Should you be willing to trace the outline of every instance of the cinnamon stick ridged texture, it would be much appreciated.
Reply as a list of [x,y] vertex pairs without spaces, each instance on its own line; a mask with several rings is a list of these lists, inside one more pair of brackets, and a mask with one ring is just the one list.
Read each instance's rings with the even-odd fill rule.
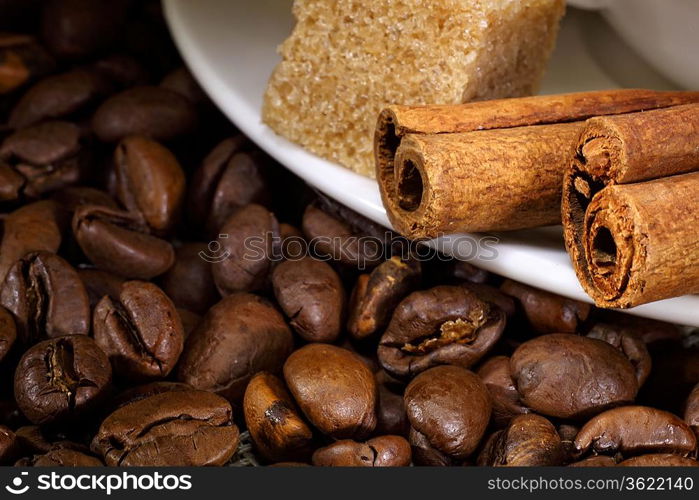
[[696,235],[699,210],[699,105],[690,105],[649,112],[589,119],[577,144],[574,159],[564,178],[562,206],[562,216],[566,246],[581,284],[598,306],[624,308],[699,291],[699,240]]
[[383,202],[390,220],[396,230],[410,238],[432,238],[444,233],[521,229],[559,223],[562,179],[585,121],[588,117],[672,107],[699,101],[699,92],[661,92],[649,90],[627,89],[489,101],[451,106],[394,106],[385,108],[379,116],[374,143],[377,174]]

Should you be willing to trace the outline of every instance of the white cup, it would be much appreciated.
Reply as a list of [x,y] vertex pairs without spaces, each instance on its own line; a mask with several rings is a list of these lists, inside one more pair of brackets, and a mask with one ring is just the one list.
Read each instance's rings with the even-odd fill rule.
[[699,89],[699,0],[567,0],[570,6],[598,10],[630,46],[649,63],[666,76],[682,87],[695,90]]

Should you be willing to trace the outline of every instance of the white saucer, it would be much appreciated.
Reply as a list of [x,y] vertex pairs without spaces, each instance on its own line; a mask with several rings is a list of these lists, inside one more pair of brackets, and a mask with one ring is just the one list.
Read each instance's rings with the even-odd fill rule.
[[[291,1],[269,0],[242,2],[227,0],[164,0],[165,12],[174,38],[185,60],[200,83],[220,109],[247,135],[268,153],[311,185],[376,222],[388,225],[376,182],[317,157],[276,135],[260,121],[262,98],[267,81],[278,60],[276,48],[292,30]],[[630,86],[663,89],[673,87],[634,55],[597,15],[569,9],[551,65],[543,86],[543,93],[556,93]],[[504,276],[573,298],[590,302],[577,280],[562,243],[560,228],[545,228],[498,235],[497,258],[489,251],[473,256],[471,244],[455,248],[452,242],[464,240],[447,238],[435,243],[444,252],[471,259],[474,264]],[[633,314],[699,327],[699,296],[687,296],[642,306],[628,311]]]

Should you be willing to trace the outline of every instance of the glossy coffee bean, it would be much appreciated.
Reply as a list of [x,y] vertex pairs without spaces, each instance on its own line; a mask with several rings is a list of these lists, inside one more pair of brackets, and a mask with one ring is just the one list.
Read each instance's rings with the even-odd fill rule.
[[617,465],[624,467],[699,467],[699,462],[694,459],[677,455],[659,453],[661,454],[648,454],[630,458],[621,462]]
[[84,205],[77,209],[73,217],[73,232],[80,247],[91,262],[101,269],[128,278],[146,280],[162,274],[174,264],[175,254],[170,243],[151,234],[149,229],[139,216],[127,212],[94,205]]
[[2,362],[13,347],[17,338],[17,330],[14,318],[8,310],[1,306],[0,307],[0,364]]
[[246,291],[259,291],[267,288],[273,256],[279,254],[279,226],[276,217],[264,207],[251,203],[239,209],[228,218],[221,228],[218,240],[221,254],[212,259],[212,270],[215,283],[221,295],[225,296],[235,292]]
[[328,263],[309,257],[298,260],[288,260],[275,267],[271,278],[275,296],[277,301],[288,318],[291,326],[299,336],[310,342],[334,342],[340,334],[344,317],[345,293],[341,279]]
[[500,288],[503,292],[517,299],[527,321],[530,327],[537,333],[575,333],[580,325],[586,320],[591,310],[591,305],[569,299],[510,280],[506,280]]
[[97,110],[93,117],[92,123],[93,131],[102,142],[117,142],[131,135],[142,135],[157,141],[168,142],[193,130],[197,121],[197,113],[192,103],[176,92],[160,87],[141,86],[129,89],[115,95],[106,100]]
[[21,447],[18,439],[15,433],[9,428],[3,425],[0,425],[0,465],[11,465],[18,457],[21,452]]
[[139,385],[133,386],[124,390],[115,396],[110,400],[108,405],[105,405],[106,414],[111,413],[117,409],[128,404],[145,399],[154,395],[172,391],[190,391],[194,389],[187,384],[178,382],[164,381],[160,380]]
[[421,276],[421,267],[419,262],[415,260],[404,261],[397,257],[393,257],[379,265],[369,274],[360,275],[354,288],[350,302],[348,323],[347,328],[350,334],[357,339],[366,338],[383,330],[390,320],[391,314],[401,300],[418,287]]
[[505,325],[505,315],[496,307],[479,300],[476,296],[461,286],[439,286],[429,290],[414,292],[404,299],[395,310],[388,326],[379,343],[378,354],[382,367],[395,376],[408,377],[440,364],[448,364],[470,367],[485,355],[499,339]]
[[506,356],[495,356],[490,358],[481,365],[477,372],[478,375],[485,384],[490,394],[493,406],[493,422],[496,427],[503,427],[508,425],[513,418],[523,414],[529,413],[529,409],[521,403],[519,394],[510,373],[510,358]]
[[25,467],[104,467],[103,462],[97,458],[84,452],[68,448],[57,448],[48,451],[44,454],[40,455],[36,455],[30,458],[22,460],[14,465]]
[[158,394],[125,405],[115,411],[104,420],[92,442],[91,449],[102,457],[108,466],[189,466],[222,465],[229,460],[237,448],[239,437],[239,430],[232,421],[232,410],[230,404],[224,399],[208,392],[192,390],[188,391],[171,391]]
[[399,436],[386,435],[370,439],[364,443],[351,440],[341,440],[315,451],[312,458],[313,466],[329,467],[405,467],[411,464],[411,453],[410,444],[404,438]]
[[636,372],[631,362],[619,351],[604,341],[568,334],[549,334],[528,341],[519,346],[510,359],[510,370],[523,403],[534,411],[547,416],[563,418],[578,418],[596,414],[611,406],[632,402],[638,390]]
[[481,283],[462,282],[458,285],[474,293],[480,300],[494,305],[504,312],[509,321],[516,313],[516,307],[515,300],[511,297],[503,293],[499,289],[487,284]]
[[308,420],[321,432],[337,439],[346,438],[362,439],[370,434],[376,426],[376,407],[378,395],[376,382],[373,374],[358,356],[345,349],[325,344],[309,344],[291,354],[284,365],[284,377],[291,393]]
[[[164,274],[159,279],[160,286],[176,306],[202,315],[221,298],[214,284],[210,258],[210,252],[206,243],[190,242],[183,244],[175,249],[176,259],[174,265]],[[188,286],[183,286],[184,282]]]
[[63,215],[55,201],[44,200],[25,205],[8,215],[4,220],[4,229],[0,246],[0,281],[4,279],[9,269],[19,259],[29,252],[38,251],[57,252],[62,242],[62,233],[65,222]]
[[365,269],[373,267],[381,263],[384,255],[383,241],[369,236],[360,229],[349,224],[310,204],[303,214],[302,229],[308,240],[313,242],[313,248],[320,254],[348,266],[360,269]]
[[411,427],[409,433],[409,442],[411,446],[412,457],[415,465],[421,466],[442,467],[463,465],[464,461],[452,458],[433,446],[427,436]]
[[687,455],[693,452],[697,445],[697,439],[687,424],[673,414],[653,408],[640,406],[625,406],[605,411],[592,418],[582,427],[575,440],[575,446],[580,453],[591,451],[604,454],[613,454],[620,451],[624,456],[652,452]]
[[180,360],[177,376],[179,380],[199,389],[215,392],[237,405],[242,401],[245,389],[252,376],[261,371],[279,373],[284,362],[292,350],[292,334],[280,313],[266,300],[252,294],[238,293],[224,298],[207,312],[199,326],[188,338]]
[[129,211],[140,215],[146,223],[155,233],[162,234],[167,233],[177,221],[185,193],[185,175],[175,156],[166,148],[153,140],[140,136],[131,136],[122,140],[117,147],[115,155],[116,187],[119,201]]
[[313,436],[312,430],[305,422],[292,398],[281,379],[269,373],[263,372],[254,376],[250,381],[246,389],[243,404],[246,425],[257,450],[266,459],[272,461],[283,461],[306,458],[310,455]]
[[518,415],[513,418],[507,428],[496,432],[488,440],[478,457],[477,464],[481,466],[562,466],[564,455],[561,440],[553,424],[545,418],[534,414]]
[[105,295],[95,308],[93,318],[93,329],[95,341],[108,356],[114,368],[114,375],[132,380],[143,380],[166,377],[175,366],[183,349],[184,339],[184,330],[179,316],[174,305],[161,289],[151,283],[139,281],[129,281],[124,283],[117,299]]
[[88,335],[90,327],[90,311],[87,293],[77,272],[68,262],[53,253],[45,252],[33,252],[20,259],[10,269],[0,289],[0,303],[12,313],[16,321],[19,338],[26,347],[46,337],[52,338],[68,335]]
[[699,384],[697,384],[689,395],[685,406],[684,419],[687,424],[691,427],[699,439]]
[[413,429],[425,437],[429,445],[448,457],[459,460],[468,458],[475,450],[484,434],[491,416],[491,403],[487,388],[475,374],[463,368],[455,366],[439,366],[428,370],[415,377],[405,389],[405,401],[407,414]]
[[21,129],[48,120],[77,117],[79,113],[84,112],[111,92],[112,86],[101,74],[93,70],[80,68],[60,74],[49,76],[39,81],[25,92],[14,107],[8,119],[8,125],[16,129]]
[[83,335],[74,335],[46,340],[39,343],[27,350],[22,357],[15,372],[14,383],[15,398],[20,409],[31,422],[42,425],[54,422],[66,422],[85,415],[98,408],[105,396],[111,381],[111,368],[107,356],[91,338]]
[[629,330],[620,328],[610,325],[600,323],[595,325],[588,333],[586,337],[602,340],[608,343],[621,351],[631,362],[635,369],[639,387],[641,387],[649,376],[651,370],[652,360],[645,343],[641,338]]

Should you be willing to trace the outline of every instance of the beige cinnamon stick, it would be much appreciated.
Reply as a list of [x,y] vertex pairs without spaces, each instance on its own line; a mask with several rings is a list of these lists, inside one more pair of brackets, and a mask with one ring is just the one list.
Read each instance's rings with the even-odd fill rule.
[[663,92],[631,89],[487,101],[453,106],[430,106],[418,107],[394,106],[384,109],[379,118],[375,139],[376,168],[382,199],[390,220],[396,230],[411,238],[431,238],[447,232],[505,230],[528,228],[560,222],[560,199],[562,178],[584,119],[591,116],[661,108],[699,101],[699,92]]
[[699,170],[699,105],[689,105],[641,113],[589,119],[576,146],[575,158],[564,176],[562,207],[562,217],[566,246],[582,286],[598,305],[605,307],[631,307],[656,300],[699,291],[699,238],[695,235],[699,216],[699,173],[686,174]]

